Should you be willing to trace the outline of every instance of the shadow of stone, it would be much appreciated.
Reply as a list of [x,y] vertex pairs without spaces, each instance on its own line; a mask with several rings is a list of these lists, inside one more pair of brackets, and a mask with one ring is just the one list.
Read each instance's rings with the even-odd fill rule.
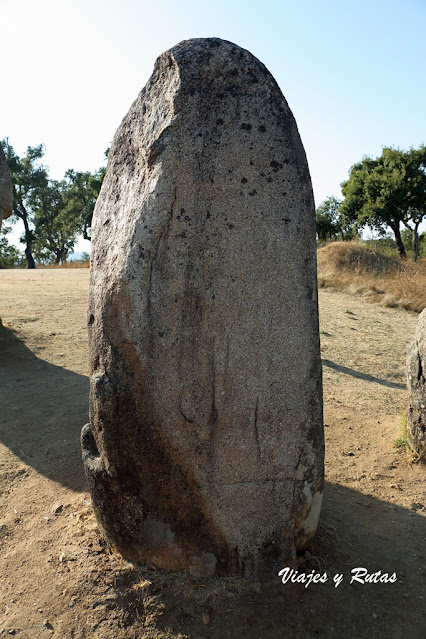
[[[136,637],[149,626],[152,636],[176,636],[180,633],[188,639],[217,639],[228,636],[249,639],[305,638],[339,636],[355,639],[391,637],[397,639],[425,637],[426,611],[424,604],[426,567],[424,563],[426,530],[426,518],[420,514],[339,485],[327,483],[316,546],[304,558],[298,572],[328,574],[326,583],[311,583],[307,588],[301,583],[282,583],[278,575],[274,583],[261,585],[248,584],[242,580],[226,578],[196,580],[183,573],[174,573],[135,566],[121,572],[114,585],[115,603],[130,637]],[[370,573],[396,573],[396,583],[375,583],[351,581],[355,568],[364,568]],[[341,583],[336,587],[334,577],[338,574],[344,575]]]
[[80,449],[80,433],[82,425],[88,421],[88,407],[89,385],[88,378],[47,362],[40,359],[11,332],[7,331],[0,338],[0,441],[6,446],[23,462],[45,476],[75,491],[83,490],[86,484]]
[[349,375],[362,380],[371,382],[376,383],[389,388],[393,388],[405,390],[407,385],[381,379],[365,373],[360,372],[350,368],[337,364],[336,363],[326,359],[322,359],[322,364],[327,367],[339,372]]

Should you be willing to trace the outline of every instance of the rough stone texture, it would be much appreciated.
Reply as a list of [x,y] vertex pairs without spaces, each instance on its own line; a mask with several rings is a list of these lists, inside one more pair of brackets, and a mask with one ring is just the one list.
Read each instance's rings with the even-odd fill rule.
[[8,218],[12,213],[12,185],[9,170],[2,146],[0,144],[0,228],[1,230],[2,220]]
[[131,107],[114,137],[105,180],[94,213],[89,312],[91,387],[90,423],[82,431],[83,455],[97,519],[106,537],[125,557],[169,568],[185,568],[193,575],[239,574],[255,580],[271,580],[280,568],[295,562],[297,549],[303,549],[313,539],[320,511],[323,486],[322,392],[317,305],[314,201],[305,154],[294,119],[278,86],[266,68],[247,51],[220,39],[196,39],[181,43],[157,59],[152,77]]
[[423,457],[426,458],[426,308],[420,315],[416,326],[415,337],[407,355],[407,385],[408,389],[407,424],[407,436],[409,445]]

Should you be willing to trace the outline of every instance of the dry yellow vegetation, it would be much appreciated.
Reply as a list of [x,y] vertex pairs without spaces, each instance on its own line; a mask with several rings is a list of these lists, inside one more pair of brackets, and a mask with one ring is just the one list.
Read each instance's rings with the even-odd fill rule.
[[323,288],[327,287],[346,291],[353,294],[361,295],[368,300],[389,307],[396,307],[417,312],[421,312],[426,306],[426,258],[419,259],[416,263],[410,260],[402,261],[381,254],[364,245],[360,242],[333,242],[319,249],[317,253],[318,265],[318,286]]

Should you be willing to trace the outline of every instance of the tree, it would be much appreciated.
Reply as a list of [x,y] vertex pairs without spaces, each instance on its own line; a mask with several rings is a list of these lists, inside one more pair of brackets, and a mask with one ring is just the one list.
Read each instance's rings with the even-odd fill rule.
[[317,236],[319,241],[335,240],[340,237],[341,241],[351,240],[358,236],[359,232],[356,224],[345,218],[341,211],[341,200],[333,196],[328,196],[318,207],[316,213],[316,222]]
[[105,168],[101,168],[93,174],[89,172],[77,172],[71,169],[66,172],[65,176],[66,182],[66,186],[64,190],[64,203],[69,214],[80,221],[80,226],[84,239],[90,240],[91,236],[90,232],[94,207],[100,190],[105,173]]
[[401,258],[406,258],[406,253],[401,234],[401,223],[414,225],[413,229],[417,235],[420,222],[424,217],[424,209],[426,198],[424,156],[424,147],[418,150],[411,149],[407,152],[391,148],[384,148],[380,157],[375,159],[368,157],[351,167],[349,179],[341,184],[344,199],[341,206],[341,210],[346,219],[357,221],[361,226],[368,225],[384,235],[387,225],[392,229],[397,247]]
[[35,268],[35,262],[32,254],[32,250],[34,239],[34,212],[32,206],[36,192],[40,189],[45,188],[48,182],[48,176],[47,169],[39,162],[44,155],[43,144],[36,147],[28,147],[25,155],[22,159],[14,152],[13,147],[8,143],[8,139],[1,142],[6,157],[11,175],[13,194],[13,213],[24,222],[24,233],[23,242],[26,244],[25,253],[29,270]]
[[9,244],[6,235],[11,231],[11,227],[4,224],[3,223],[0,235],[0,268],[12,268],[22,266],[25,264],[25,259],[22,253],[15,247]]
[[13,213],[24,222],[24,237],[20,240],[26,244],[25,254],[29,268],[35,268],[34,256],[40,262],[51,262],[52,256],[57,264],[65,261],[68,255],[73,249],[77,236],[82,232],[84,239],[90,239],[90,230],[93,211],[106,170],[104,166],[94,173],[68,170],[63,181],[49,180],[48,170],[40,163],[44,153],[43,145],[28,147],[25,155],[20,159],[6,139],[2,143],[11,174],[13,191]]
[[408,207],[406,216],[403,220],[404,225],[411,232],[412,238],[412,245],[414,256],[414,261],[416,261],[419,255],[419,226],[426,217],[426,148],[423,144],[418,150],[412,148],[405,154],[404,163],[405,179],[407,187],[407,195]]
[[76,240],[81,230],[79,216],[69,211],[65,206],[64,195],[68,186],[65,181],[50,180],[47,184],[33,193],[32,204],[35,228],[34,235],[34,251],[40,261],[50,261],[53,254],[56,265],[65,262],[69,254],[73,249]]

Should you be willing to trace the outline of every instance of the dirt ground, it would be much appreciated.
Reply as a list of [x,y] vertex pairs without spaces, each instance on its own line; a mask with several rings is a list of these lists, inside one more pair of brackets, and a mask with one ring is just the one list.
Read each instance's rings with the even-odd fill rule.
[[[130,564],[105,548],[92,514],[80,457],[79,432],[88,417],[86,314],[88,270],[0,271],[0,314],[4,324],[14,330],[0,336],[0,636],[17,636],[30,639],[54,636],[67,639],[236,638],[253,639],[329,637],[370,638],[422,638],[426,636],[426,501],[425,466],[391,445],[398,435],[406,396],[404,363],[406,348],[413,335],[416,315],[402,310],[381,308],[357,297],[328,290],[320,291],[321,335],[323,363],[326,447],[326,490],[316,546],[300,558],[300,571],[327,573],[327,582],[308,585],[276,582],[261,586],[234,579],[195,580],[179,573],[167,573]],[[364,566],[369,573],[397,573],[395,583],[350,583],[351,569]],[[336,588],[332,577],[341,573],[344,579]]]

